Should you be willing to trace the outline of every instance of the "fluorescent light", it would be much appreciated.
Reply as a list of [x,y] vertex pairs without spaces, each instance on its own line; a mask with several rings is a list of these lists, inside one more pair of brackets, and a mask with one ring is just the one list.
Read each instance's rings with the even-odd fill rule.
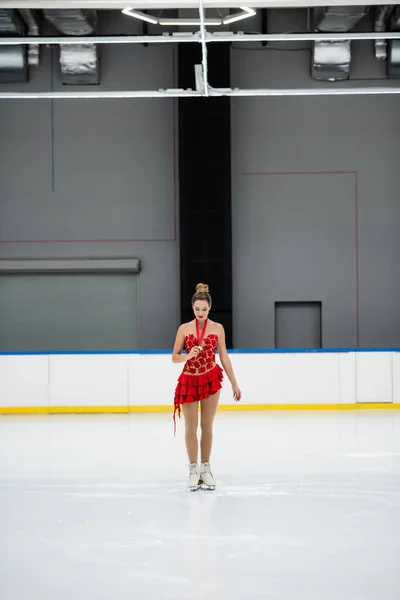
[[126,8],[122,10],[123,14],[148,22],[152,24],[158,24],[158,20],[149,16],[143,12],[134,10],[130,8]]
[[[188,19],[180,18],[172,19],[174,18],[164,20],[151,17],[140,11],[129,8],[125,8],[121,12],[128,16],[136,18],[156,25],[165,26],[201,26],[201,22],[200,19]],[[255,15],[257,13],[253,8],[241,7],[241,12],[232,15],[224,20],[220,19],[204,19],[204,26],[217,26],[226,25]]]
[[[159,24],[163,26],[173,25],[184,26],[198,26],[201,24],[200,20],[185,19],[181,19],[177,18],[178,19],[159,20]],[[222,20],[212,19],[205,19],[204,22],[205,25],[218,26],[222,24]]]
[[235,15],[233,15],[223,20],[223,24],[226,25],[247,18],[256,14],[256,11],[250,8],[242,7],[241,8],[242,12]]

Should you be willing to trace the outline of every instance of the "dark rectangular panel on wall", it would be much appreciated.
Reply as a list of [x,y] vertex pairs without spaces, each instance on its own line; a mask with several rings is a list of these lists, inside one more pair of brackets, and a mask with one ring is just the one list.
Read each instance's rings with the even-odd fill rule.
[[[179,175],[180,197],[180,269],[181,291],[181,317],[183,322],[190,320],[193,316],[190,303],[197,282],[203,282],[209,284],[213,302],[212,319],[223,324],[226,332],[227,348],[232,347],[232,260],[231,223],[231,165],[230,98],[179,99]],[[208,53],[209,83],[215,87],[230,87],[230,51],[229,44],[209,44]],[[195,88],[195,78],[194,65],[201,64],[201,44],[180,44],[178,48],[178,88]]]
[[0,274],[0,352],[53,351],[89,351],[136,350],[138,346],[137,291],[137,277],[132,273],[102,273],[44,272],[42,273]]

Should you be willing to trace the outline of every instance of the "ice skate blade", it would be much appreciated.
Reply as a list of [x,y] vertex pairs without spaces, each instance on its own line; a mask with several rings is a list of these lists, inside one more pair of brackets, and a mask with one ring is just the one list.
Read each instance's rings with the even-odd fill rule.
[[196,485],[198,486],[191,486],[188,488],[190,492],[195,492],[199,490],[200,490],[200,485]]
[[201,489],[203,490],[210,491],[214,491],[215,489],[215,485],[213,486],[207,486],[207,485],[203,483],[202,485],[201,483]]

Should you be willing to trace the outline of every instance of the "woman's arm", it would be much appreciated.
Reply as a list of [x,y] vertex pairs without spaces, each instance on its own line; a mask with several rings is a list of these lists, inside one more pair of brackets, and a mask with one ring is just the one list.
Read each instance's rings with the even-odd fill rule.
[[172,359],[172,363],[181,363],[187,361],[187,356],[181,354],[184,346],[184,328],[182,324],[177,331],[176,338],[173,350]]
[[237,384],[236,380],[228,353],[226,348],[225,333],[223,326],[219,324],[218,339],[218,351],[222,365],[227,375],[232,386],[234,399],[239,402],[241,398],[241,392]]
[[184,329],[184,325],[181,325],[178,330],[177,333],[172,356],[172,363],[182,363],[192,359],[196,357],[199,352],[197,348],[193,348],[188,354],[182,355],[181,353],[184,347],[184,342],[185,336]]

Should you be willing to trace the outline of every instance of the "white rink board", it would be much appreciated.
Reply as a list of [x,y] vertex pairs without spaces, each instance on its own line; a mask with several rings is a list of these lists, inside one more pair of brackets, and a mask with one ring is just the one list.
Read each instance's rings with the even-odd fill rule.
[[338,354],[339,388],[339,402],[342,404],[352,404],[356,403],[356,369],[355,365],[356,361],[356,357],[355,352],[342,352]]
[[[324,353],[318,354],[298,353],[237,354],[233,352],[231,359],[236,378],[243,394],[242,402],[246,404],[317,404],[322,403],[331,404],[340,402],[338,359],[338,353]],[[230,383],[225,374],[224,387],[229,389],[222,394],[221,402],[225,404],[230,403],[232,396]]]
[[391,352],[386,353],[382,352],[361,352],[356,354],[356,369],[357,391],[356,401],[359,403],[393,403],[393,398],[392,356]]
[[128,371],[127,367],[128,355],[124,354],[85,354],[69,355],[50,355],[50,407],[65,406],[127,406],[128,400]]
[[177,384],[177,380],[184,364],[176,364],[172,363],[171,355],[167,354],[133,354],[128,356],[129,382],[129,406],[140,405],[140,406],[163,405],[168,405],[173,406],[175,388]]
[[[169,406],[172,410],[175,388],[184,364],[173,364],[169,353],[111,353],[73,354],[69,353],[46,355],[0,355],[0,408],[37,407],[45,408],[52,407],[118,407],[127,409],[136,407]],[[229,354],[235,375],[242,392],[242,405],[331,405],[362,403],[400,403],[400,352],[338,352],[233,352]],[[234,404],[230,382],[225,372],[220,402],[224,405]],[[218,354],[217,362],[221,364]]]
[[393,403],[400,403],[400,352],[393,352],[392,356],[393,364],[392,362],[393,370]]
[[49,366],[48,368],[49,358],[47,355],[0,355],[0,407],[32,407],[36,406],[47,407],[49,403]]

